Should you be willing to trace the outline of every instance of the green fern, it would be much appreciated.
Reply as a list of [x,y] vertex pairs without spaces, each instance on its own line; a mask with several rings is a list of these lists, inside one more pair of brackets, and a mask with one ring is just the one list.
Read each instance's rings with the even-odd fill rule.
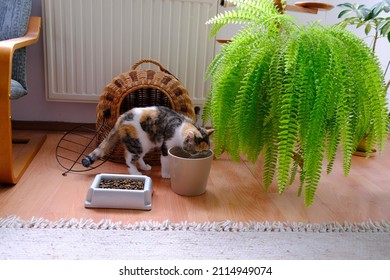
[[293,18],[280,15],[276,6],[272,1],[258,1],[254,0],[240,1],[236,1],[232,0],[231,2],[238,8],[232,11],[229,10],[217,15],[206,22],[206,24],[214,24],[210,32],[210,36],[215,36],[218,32],[224,25],[234,23],[239,24],[243,23],[247,24],[256,28],[263,27],[270,29],[276,30],[278,26],[279,21],[287,19],[290,20]]
[[254,163],[261,153],[264,157],[263,176],[264,186],[267,190],[276,177],[279,193],[283,193],[294,181],[300,166],[298,195],[303,193],[305,205],[311,205],[323,171],[324,161],[327,161],[326,172],[331,173],[338,149],[342,151],[344,174],[348,174],[351,167],[351,157],[361,139],[366,135],[369,147],[383,149],[387,140],[388,112],[382,72],[378,60],[361,39],[338,26],[326,26],[316,23],[303,26],[296,23],[293,18],[285,14],[281,14],[270,0],[235,0],[236,9],[217,16],[207,21],[214,26],[210,34],[214,36],[223,25],[234,23],[244,23],[245,27],[232,38],[232,42],[223,46],[220,52],[209,66],[207,74],[211,81],[211,88],[206,102],[203,118],[211,120],[216,131],[214,137],[216,157],[225,152],[231,154],[234,160],[239,160],[243,154]]

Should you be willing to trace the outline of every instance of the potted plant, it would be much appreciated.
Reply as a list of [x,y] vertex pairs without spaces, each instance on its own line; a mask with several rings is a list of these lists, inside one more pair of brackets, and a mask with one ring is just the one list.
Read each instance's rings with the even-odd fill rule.
[[[370,7],[363,4],[353,3],[347,3],[339,4],[338,7],[342,8],[341,12],[339,13],[338,18],[343,18],[343,21],[339,24],[344,27],[349,25],[358,28],[364,28],[365,35],[372,40],[370,46],[373,52],[375,53],[377,49],[377,43],[379,39],[386,39],[390,44],[390,17],[384,17],[385,14],[390,12],[390,0],[382,0]],[[367,150],[365,138],[358,144],[356,155],[369,155],[370,151]],[[387,79],[385,88],[387,93],[390,84],[390,79]],[[387,63],[384,75],[385,76],[390,65],[390,59]]]
[[[211,120],[214,128],[215,157],[220,156],[225,151],[238,161],[243,154],[251,161],[255,162],[261,153],[264,157],[264,185],[267,190],[276,177],[279,194],[283,192],[294,180],[300,165],[299,179],[300,183],[298,194],[304,193],[305,205],[311,205],[321,176],[324,161],[327,161],[327,173],[331,172],[337,151],[341,148],[345,175],[350,171],[352,154],[365,134],[369,131],[368,146],[383,149],[387,140],[387,114],[386,95],[383,76],[377,57],[363,41],[352,33],[337,25],[325,26],[317,22],[307,25],[302,25],[291,16],[282,12],[269,0],[234,0],[236,9],[218,15],[206,22],[213,25],[211,32],[213,36],[226,24],[235,23],[244,23],[244,27],[233,37],[231,42],[222,46],[221,50],[209,66],[208,76],[211,80],[211,88],[205,106],[203,117],[204,121]],[[287,3],[281,0],[283,9]]]
[[[338,18],[342,18],[345,20],[340,24],[344,27],[348,25],[356,26],[356,28],[364,27],[364,32],[368,37],[372,38],[371,47],[372,51],[376,53],[376,48],[378,39],[385,38],[390,44],[390,17],[383,17],[385,13],[390,13],[390,0],[384,0],[375,4],[370,8],[363,4],[359,4],[345,3],[337,5],[344,9],[339,13]],[[390,85],[390,78],[386,83],[386,91]],[[386,72],[389,67],[390,62],[389,60],[386,67]]]

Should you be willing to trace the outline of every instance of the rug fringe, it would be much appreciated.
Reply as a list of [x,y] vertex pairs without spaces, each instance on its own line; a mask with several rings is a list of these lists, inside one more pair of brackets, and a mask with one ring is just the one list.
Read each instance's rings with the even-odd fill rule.
[[29,220],[24,220],[16,216],[9,216],[0,218],[0,228],[48,229],[81,229],[104,230],[119,230],[142,231],[195,231],[236,232],[315,232],[319,233],[338,232],[390,232],[390,222],[385,220],[377,221],[373,221],[369,220],[365,222],[355,223],[348,222],[340,223],[336,222],[320,223],[288,222],[281,222],[277,221],[273,222],[266,221],[262,222],[251,221],[247,222],[237,222],[228,220],[216,222],[206,222],[200,223],[184,221],[176,223],[166,220],[162,222],[152,221],[143,221],[126,224],[122,224],[122,222],[114,222],[108,219],[104,219],[98,222],[91,219],[77,219],[73,218],[50,221],[46,219],[37,217],[33,217]]

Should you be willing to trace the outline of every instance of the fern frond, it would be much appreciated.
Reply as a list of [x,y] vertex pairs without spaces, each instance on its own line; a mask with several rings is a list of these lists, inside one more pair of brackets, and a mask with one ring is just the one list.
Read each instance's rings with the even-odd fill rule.
[[295,89],[295,82],[294,77],[296,70],[296,66],[298,50],[298,43],[294,40],[289,40],[286,44],[282,54],[284,57],[284,71],[283,88],[280,94],[280,106],[279,104],[280,113],[278,139],[278,185],[279,193],[282,193],[288,184],[289,180],[289,174],[292,162],[293,162],[294,148],[297,139],[298,129],[297,117],[298,117],[297,105],[298,101]]
[[219,64],[223,61],[224,58],[223,53],[220,53],[216,54],[213,60],[209,65],[206,71],[206,79],[210,79],[211,77],[215,72],[218,68]]
[[265,190],[268,190],[269,187],[272,183],[276,173],[277,167],[278,152],[276,142],[277,141],[273,142],[271,141],[265,145],[264,148],[264,160],[263,169],[264,167],[263,176],[263,181]]
[[[264,122],[264,117],[266,109],[266,99],[264,96],[267,89],[267,78],[269,74],[268,70],[269,66],[269,62],[272,55],[269,51],[269,46],[266,44],[261,45],[253,44],[253,48],[251,52],[251,59],[246,66],[239,93],[238,93],[234,109],[232,113],[234,120],[234,130],[238,137],[238,142],[234,144],[239,146],[239,148],[252,160],[256,160],[256,159],[262,148],[263,144],[261,132],[260,128],[257,134],[250,128],[259,126],[261,127]],[[263,34],[259,34],[256,36],[269,36],[265,33]]]
[[236,9],[226,11],[217,15],[206,21],[206,24],[214,24],[210,31],[210,36],[212,37],[216,35],[222,27],[228,24],[241,24],[254,25],[258,28],[260,26],[268,30],[279,31],[278,27],[284,26],[288,29],[288,22],[294,21],[293,17],[288,15],[281,15],[275,5],[272,1],[254,0],[239,0],[235,1],[231,1],[236,7]]
[[332,79],[332,66],[330,58],[330,52],[329,47],[326,42],[327,38],[322,34],[322,30],[311,26],[306,32],[310,39],[310,52],[316,54],[316,58],[311,64],[312,69],[308,69],[313,73],[314,82],[313,83],[314,89],[311,96],[312,104],[309,112],[307,112],[308,116],[308,123],[304,123],[305,129],[302,133],[301,145],[304,152],[303,170],[305,170],[305,175],[303,185],[305,192],[305,203],[309,205],[312,202],[314,194],[320,178],[322,167],[322,163],[324,155],[326,134],[326,120],[328,113],[328,104],[332,101],[331,98],[332,93],[329,86],[329,80]]
[[202,123],[205,124],[209,121],[213,120],[212,119],[212,114],[211,103],[212,95],[210,91],[209,94],[207,96],[203,106],[202,119]]

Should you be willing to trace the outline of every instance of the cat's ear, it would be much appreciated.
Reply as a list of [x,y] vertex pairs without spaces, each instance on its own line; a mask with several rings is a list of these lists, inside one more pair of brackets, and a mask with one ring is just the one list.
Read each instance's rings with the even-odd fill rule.
[[185,137],[186,141],[190,141],[194,140],[195,136],[195,133],[191,130],[190,129],[187,133],[186,138]]
[[206,132],[209,137],[215,130],[216,129],[206,129]]

